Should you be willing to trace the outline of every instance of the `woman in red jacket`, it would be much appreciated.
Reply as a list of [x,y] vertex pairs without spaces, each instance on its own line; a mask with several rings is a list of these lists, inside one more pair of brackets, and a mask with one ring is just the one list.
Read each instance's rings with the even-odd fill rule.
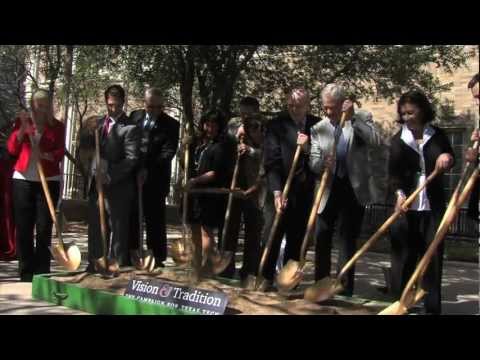
[[[42,189],[36,165],[37,161],[41,162],[54,204],[58,201],[61,180],[60,165],[64,155],[65,141],[65,129],[63,124],[54,118],[49,93],[44,90],[38,90],[33,94],[31,104],[31,114],[23,113],[15,120],[14,129],[7,142],[7,147],[10,154],[16,157],[13,177],[13,202],[16,233],[17,254],[19,261],[20,280],[30,282],[35,274],[50,272],[50,257],[49,246],[51,245],[52,223],[46,199]],[[36,231],[36,246],[33,239],[34,227]]]

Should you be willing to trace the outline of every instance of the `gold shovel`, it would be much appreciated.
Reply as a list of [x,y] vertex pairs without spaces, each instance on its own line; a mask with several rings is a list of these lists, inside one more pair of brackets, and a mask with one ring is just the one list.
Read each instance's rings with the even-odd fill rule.
[[155,258],[153,253],[151,249],[144,250],[143,243],[143,186],[137,180],[138,194],[138,210],[139,232],[139,249],[135,250],[131,252],[131,261],[134,265],[137,270],[145,270],[148,272],[152,272],[155,267]]
[[[297,261],[290,259],[277,276],[277,284],[280,290],[284,292],[294,288],[302,281],[304,274],[304,269],[306,262],[306,255],[308,244],[313,235],[315,228],[317,217],[318,209],[327,185],[332,175],[330,167],[326,167],[322,176],[320,185],[317,191],[314,203],[311,210],[305,235],[302,244],[300,255],[300,261]],[[346,119],[346,113],[343,111],[339,125],[342,129]],[[335,137],[333,148],[333,152],[335,155],[336,148],[339,138],[340,137]]]
[[[283,212],[276,212],[273,224],[271,229],[269,235],[265,248],[264,248],[259,266],[257,278],[255,282],[255,289],[259,291],[265,291],[268,284],[268,280],[264,278],[262,274],[269,254],[283,213]],[[301,145],[297,145],[293,161],[285,184],[282,195],[287,200],[291,185],[295,172],[300,157],[301,151]]]
[[464,172],[453,194],[443,218],[434,238],[418,265],[415,271],[404,289],[400,300],[392,304],[379,313],[379,315],[402,315],[407,313],[410,308],[423,298],[426,293],[419,285],[423,276],[429,265],[431,260],[440,244],[448,232],[449,228],[456,218],[459,212],[461,207],[473,190],[474,185],[478,179],[479,171],[477,166],[470,176],[462,192],[459,190],[463,184],[467,174],[474,165],[469,163]]
[[[239,172],[239,166],[241,157],[238,153],[235,165],[231,184],[230,189],[232,192],[229,193],[227,206],[222,234],[222,249],[219,260],[215,261],[212,267],[212,271],[215,276],[223,272],[229,265],[235,253],[231,251],[225,251],[227,233],[230,225],[231,211],[233,203],[234,194],[233,191],[235,190]],[[240,144],[243,144],[243,136],[240,139]]]
[[[78,247],[74,243],[66,244],[63,242],[62,231],[56,215],[54,206],[40,159],[39,158],[36,162],[37,169],[41,182],[42,187],[53,223],[54,223],[58,239],[58,243],[54,244],[50,247],[50,251],[53,257],[57,262],[60,265],[70,271],[74,271],[77,270],[81,263],[81,253]],[[29,138],[32,148],[36,147],[29,135]]]
[[[182,220],[182,238],[178,240],[173,241],[171,245],[171,256],[174,261],[177,265],[184,265],[191,260],[191,255],[187,249],[187,244],[191,242],[190,236],[188,236],[189,232],[187,223],[188,205],[188,194],[184,191],[183,195]],[[188,182],[188,174],[190,163],[190,156],[189,145],[188,143],[185,144],[184,163],[184,169],[183,188],[185,188]],[[189,136],[190,134],[190,125],[187,121],[185,131],[186,135]]]
[[[381,226],[363,245],[343,267],[335,279],[328,277],[319,280],[312,286],[306,289],[304,296],[305,299],[312,302],[319,302],[324,301],[332,297],[342,291],[343,287],[341,281],[342,279],[348,271],[364,253],[368,251],[378,239],[386,233],[388,229],[403,213],[399,210],[394,212]],[[439,173],[439,172],[436,168],[428,177],[405,201],[403,205],[404,208],[408,208],[413,202],[418,195]]]
[[103,249],[103,257],[95,260],[95,267],[100,273],[104,274],[110,272],[119,272],[119,266],[117,262],[113,261],[109,262],[107,258],[107,228],[105,216],[105,201],[104,196],[103,185],[101,181],[100,172],[100,143],[98,127],[95,131],[95,150],[96,172],[96,177],[95,181],[97,187],[99,212],[101,229],[101,234]]

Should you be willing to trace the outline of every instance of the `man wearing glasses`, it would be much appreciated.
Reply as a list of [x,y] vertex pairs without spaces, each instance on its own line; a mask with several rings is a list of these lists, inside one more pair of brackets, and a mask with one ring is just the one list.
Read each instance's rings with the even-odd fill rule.
[[[144,99],[145,109],[133,111],[130,115],[131,120],[141,129],[141,141],[140,148],[141,158],[137,176],[138,186],[142,186],[143,198],[143,210],[146,224],[147,246],[154,254],[156,266],[163,267],[167,256],[166,211],[166,198],[170,190],[171,168],[171,162],[177,151],[179,140],[179,122],[165,113],[162,92],[156,88],[150,88],[146,90]],[[130,250],[138,249],[139,233],[138,212],[132,219]],[[133,207],[138,210],[138,203]]]

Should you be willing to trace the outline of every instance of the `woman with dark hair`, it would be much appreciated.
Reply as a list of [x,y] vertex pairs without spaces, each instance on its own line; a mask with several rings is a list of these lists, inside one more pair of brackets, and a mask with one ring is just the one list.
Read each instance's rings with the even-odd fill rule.
[[[13,131],[7,141],[8,152],[16,158],[13,176],[13,201],[16,243],[19,262],[20,281],[31,282],[34,274],[50,273],[50,260],[51,260],[49,248],[51,244],[52,228],[52,221],[37,169],[36,165],[39,161],[43,168],[53,202],[57,203],[59,195],[61,175],[60,170],[60,164],[64,157],[65,141],[65,129],[64,124],[54,118],[50,94],[44,90],[38,90],[32,95],[31,106],[31,114],[24,112],[16,119]],[[34,227],[36,235],[36,241],[34,246]]]
[[[221,111],[211,111],[202,116],[199,126],[200,132],[195,142],[189,141],[192,165],[189,171],[189,181],[186,188],[228,188],[230,185],[235,157],[235,147],[233,142],[229,141],[225,134],[226,123],[227,119]],[[215,229],[219,237],[222,232],[227,202],[227,195],[205,194],[192,196],[192,210],[189,215],[189,220],[192,230],[192,238],[194,242],[194,265],[199,274],[206,273],[215,268],[215,274],[221,273],[228,265],[228,259],[223,259],[215,247]]]
[[[394,295],[399,297],[412,274],[417,264],[432,241],[445,211],[446,203],[443,181],[443,173],[451,168],[454,163],[454,156],[452,148],[444,132],[439,128],[430,124],[435,118],[435,112],[428,98],[421,91],[411,91],[401,95],[397,108],[401,129],[392,139],[390,149],[389,172],[389,183],[391,194],[395,194],[396,201],[395,210],[402,210],[405,214],[390,228],[391,244],[391,288]],[[440,246],[432,260],[423,280],[422,288],[428,292],[425,299],[425,312],[431,314],[441,314],[441,285],[443,246]],[[405,200],[436,168],[441,172],[417,197],[409,209],[404,209],[403,204]]]

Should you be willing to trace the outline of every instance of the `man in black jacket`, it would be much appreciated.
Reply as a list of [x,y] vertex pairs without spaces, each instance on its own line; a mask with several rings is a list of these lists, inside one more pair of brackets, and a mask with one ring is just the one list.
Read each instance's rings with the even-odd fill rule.
[[[305,89],[297,88],[290,92],[287,99],[288,111],[271,120],[267,125],[264,146],[264,166],[267,178],[268,190],[274,194],[275,208],[269,211],[283,212],[282,219],[277,230],[273,244],[262,275],[266,279],[272,283],[275,273],[275,266],[279,253],[282,237],[286,234],[286,245],[284,263],[291,259],[299,261],[301,243],[305,232],[309,213],[311,209],[315,184],[315,176],[309,168],[308,161],[310,130],[320,119],[312,115],[308,114],[310,102],[309,94]],[[298,143],[302,150],[288,198],[284,197],[283,190]],[[271,218],[275,214],[265,214],[265,218]],[[263,235],[268,238],[268,231]],[[266,244],[266,239],[262,242]]]
[[[100,164],[96,164],[95,160],[92,161],[88,183],[89,195],[89,217],[88,240],[89,264],[86,271],[96,271],[94,267],[94,260],[103,257],[98,205],[98,195],[94,182],[101,181],[104,189],[108,226],[111,233],[111,239],[107,245],[107,255],[112,265],[108,271],[114,275],[118,275],[117,265],[122,266],[128,264],[128,239],[130,224],[132,204],[135,192],[135,170],[139,157],[139,135],[138,130],[123,110],[125,95],[123,88],[118,85],[111,85],[105,92],[105,98],[108,115],[98,119],[97,126],[100,133]],[[99,166],[99,177],[95,176],[97,167]]]
[[[171,163],[177,151],[179,140],[179,122],[165,113],[162,95],[160,90],[156,88],[148,88],[145,93],[145,109],[133,111],[130,115],[130,119],[134,122],[141,133],[141,158],[137,178],[138,182],[143,188],[143,207],[146,225],[147,247],[153,251],[156,265],[162,267],[167,257],[166,210],[166,198],[170,191],[171,169]],[[134,211],[133,225],[131,229],[131,238],[130,249],[137,249],[139,236],[138,231],[138,202]]]

